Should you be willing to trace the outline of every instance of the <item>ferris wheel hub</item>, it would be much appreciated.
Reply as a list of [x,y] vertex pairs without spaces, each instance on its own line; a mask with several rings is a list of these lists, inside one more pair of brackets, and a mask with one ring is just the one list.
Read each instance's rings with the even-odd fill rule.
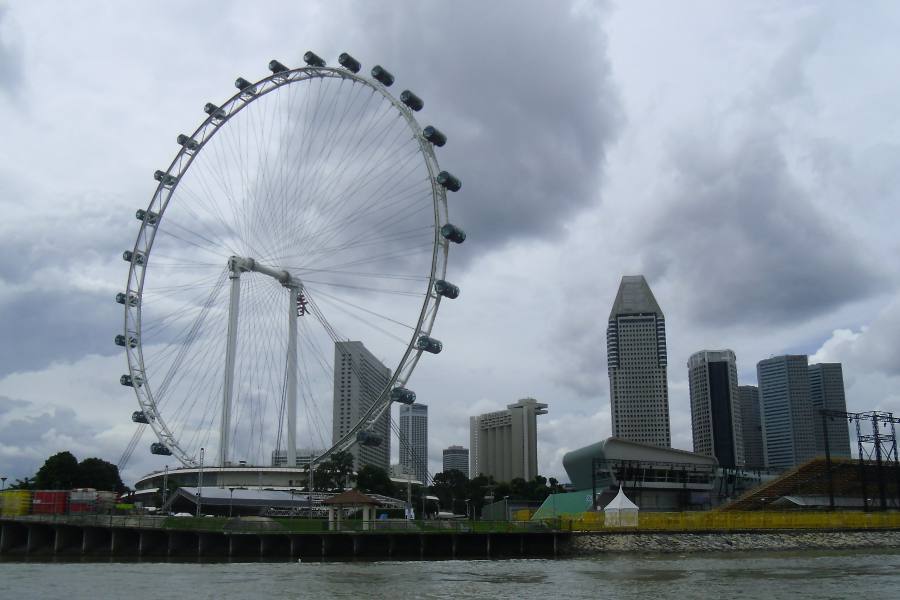
[[238,275],[243,272],[257,272],[268,276],[278,281],[284,286],[290,288],[302,288],[302,283],[297,279],[291,275],[289,271],[272,268],[261,264],[253,258],[246,257],[230,256],[228,263],[228,267],[234,275]]

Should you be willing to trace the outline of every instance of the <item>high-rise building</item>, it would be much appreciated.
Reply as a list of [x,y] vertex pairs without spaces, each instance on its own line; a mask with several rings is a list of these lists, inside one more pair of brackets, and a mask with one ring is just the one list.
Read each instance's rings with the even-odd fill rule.
[[[357,341],[335,342],[333,402],[333,442],[337,442],[349,432],[378,398],[390,380],[391,371],[369,352],[361,342]],[[388,472],[390,465],[390,415],[387,410],[368,430],[382,439],[378,446],[358,444],[354,444],[350,450],[354,458],[354,469],[358,471],[362,466],[373,465]]]
[[452,445],[443,450],[443,460],[442,469],[445,473],[451,470],[456,470],[460,472],[468,478],[469,476],[469,450],[461,446],[456,445]]
[[807,355],[784,355],[760,361],[757,366],[761,416],[766,466],[776,468],[789,468],[801,464],[816,456],[813,407],[810,400]]
[[747,385],[738,387],[740,401],[744,450],[745,466],[749,468],[765,468],[765,458],[762,433],[759,398],[759,389],[755,386]]
[[420,482],[427,483],[428,470],[427,466],[428,458],[428,407],[423,404],[415,403],[410,405],[401,405],[399,413],[400,443],[400,465],[408,470]]
[[827,428],[827,437],[829,450],[832,457],[851,457],[850,441],[848,425],[844,418],[828,417],[823,419],[818,411],[822,409],[842,412],[846,412],[846,402],[841,363],[820,363],[809,365],[808,370],[809,378],[810,398],[814,412],[814,423],[816,439],[816,454],[822,456],[826,454],[826,433],[823,422]]
[[671,447],[667,378],[667,358],[665,324],[664,316],[644,277],[640,276],[623,276],[609,318],[607,333],[607,354],[610,389],[613,437],[664,447]]
[[689,358],[688,365],[694,453],[710,456],[714,456],[722,467],[744,466],[744,449],[735,354],[730,350],[712,351],[704,350],[694,354]]
[[470,418],[470,448],[477,449],[472,462],[471,476],[482,474],[493,477],[497,482],[507,482],[519,477],[528,481],[538,475],[536,417],[547,413],[547,404],[539,403],[534,398],[527,398],[508,406],[506,410],[488,413],[476,416]]

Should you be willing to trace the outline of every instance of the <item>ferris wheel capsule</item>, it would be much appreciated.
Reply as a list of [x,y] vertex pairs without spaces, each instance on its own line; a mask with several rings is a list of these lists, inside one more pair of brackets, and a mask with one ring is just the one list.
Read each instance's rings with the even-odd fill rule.
[[422,99],[412,92],[408,90],[404,90],[399,97],[401,101],[412,110],[419,111],[424,107],[424,103]]
[[376,65],[371,71],[372,77],[377,80],[381,83],[386,87],[390,87],[394,82],[394,76],[380,65]]
[[423,131],[423,137],[436,146],[441,147],[445,145],[447,140],[446,135],[433,126],[426,126]]
[[360,62],[347,53],[341,53],[338,59],[339,64],[341,65],[349,71],[353,73],[357,73],[361,70],[361,66]]
[[398,387],[391,390],[391,400],[394,402],[410,405],[414,403],[416,399],[416,393],[403,387]]
[[314,67],[325,67],[326,65],[325,61],[313,52],[312,51],[308,51],[304,54],[303,59],[309,66]]
[[441,227],[440,234],[446,239],[452,242],[459,244],[465,241],[466,235],[464,231],[452,224],[448,223]]
[[273,59],[269,62],[268,67],[270,71],[274,74],[282,73],[290,69],[278,61]]

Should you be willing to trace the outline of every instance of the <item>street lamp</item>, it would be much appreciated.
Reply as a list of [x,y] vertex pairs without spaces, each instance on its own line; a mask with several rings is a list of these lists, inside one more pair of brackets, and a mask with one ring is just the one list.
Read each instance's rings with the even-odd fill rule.
[[232,516],[233,504],[233,492],[235,488],[233,487],[229,487],[230,494],[229,509],[229,518],[233,517]]
[[5,482],[7,479],[7,477],[6,476],[2,476],[1,478],[0,476],[0,482],[2,482],[2,485],[0,485],[0,491],[5,490]]
[[510,521],[509,508],[509,497],[508,495],[503,498],[505,506],[505,519],[506,521]]
[[464,500],[466,505],[466,514],[467,520],[470,519],[470,505],[471,499],[466,499]]

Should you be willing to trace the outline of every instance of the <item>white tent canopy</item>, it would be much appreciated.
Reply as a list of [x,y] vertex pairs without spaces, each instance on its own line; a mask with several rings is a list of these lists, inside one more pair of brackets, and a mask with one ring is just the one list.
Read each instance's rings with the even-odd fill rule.
[[638,519],[639,507],[628,498],[620,485],[619,491],[615,498],[604,508],[605,522],[605,527],[636,527],[638,524]]

